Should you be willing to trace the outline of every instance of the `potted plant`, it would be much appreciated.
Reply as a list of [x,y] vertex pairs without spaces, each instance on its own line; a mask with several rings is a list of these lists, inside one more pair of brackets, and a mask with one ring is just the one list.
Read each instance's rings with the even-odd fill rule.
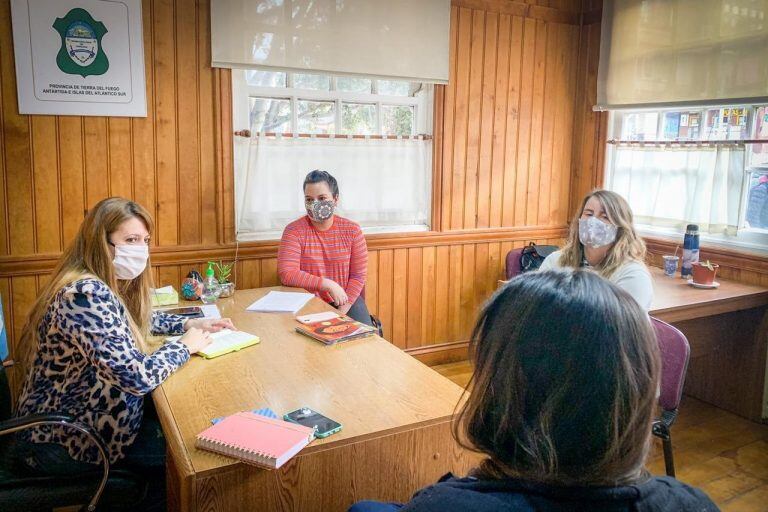
[[218,262],[210,262],[214,267],[216,278],[220,286],[220,293],[219,297],[223,298],[230,297],[234,294],[235,288],[235,284],[230,280],[235,261],[225,264],[220,261]]
[[694,283],[704,285],[713,285],[715,277],[719,265],[711,263],[708,259],[704,262],[696,262],[692,264],[692,279]]

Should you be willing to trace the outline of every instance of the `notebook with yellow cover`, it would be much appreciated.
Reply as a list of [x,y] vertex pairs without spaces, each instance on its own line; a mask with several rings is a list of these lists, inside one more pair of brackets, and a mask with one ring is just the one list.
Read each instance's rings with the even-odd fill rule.
[[[234,331],[226,329],[210,334],[213,343],[196,353],[207,359],[218,357],[259,343],[260,341],[259,337],[255,335],[241,331]],[[175,337],[167,338],[167,340],[172,341],[180,339],[180,335]]]

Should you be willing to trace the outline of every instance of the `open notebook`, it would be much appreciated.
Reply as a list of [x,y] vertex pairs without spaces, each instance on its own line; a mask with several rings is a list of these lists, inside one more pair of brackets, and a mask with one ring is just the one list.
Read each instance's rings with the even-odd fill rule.
[[196,447],[235,458],[247,463],[270,469],[277,469],[304,448],[314,437],[313,429],[281,420],[269,418],[249,412],[240,412],[227,417],[196,436]]
[[[233,352],[252,345],[258,344],[260,340],[258,336],[241,331],[234,331],[227,329],[222,330],[211,334],[212,343],[196,353],[203,357],[209,359]],[[169,341],[174,341],[180,339],[180,336],[165,338]]]

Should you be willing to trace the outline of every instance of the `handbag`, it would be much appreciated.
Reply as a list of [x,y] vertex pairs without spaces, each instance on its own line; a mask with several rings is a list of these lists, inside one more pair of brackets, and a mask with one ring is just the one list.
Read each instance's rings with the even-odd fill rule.
[[523,273],[536,270],[541,266],[547,256],[558,250],[558,247],[553,245],[538,245],[531,241],[528,246],[524,247],[520,256],[520,264],[521,272]]

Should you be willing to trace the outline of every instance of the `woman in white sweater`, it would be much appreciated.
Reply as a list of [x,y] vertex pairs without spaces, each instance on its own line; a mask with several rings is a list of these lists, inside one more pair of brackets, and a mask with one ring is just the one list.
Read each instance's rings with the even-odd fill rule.
[[651,276],[644,262],[646,253],[645,245],[634,229],[632,211],[624,198],[613,192],[605,190],[595,190],[585,197],[572,223],[567,243],[564,248],[549,255],[539,269],[544,270],[563,267],[589,267],[630,294],[646,311],[650,309],[653,296],[653,289]]

